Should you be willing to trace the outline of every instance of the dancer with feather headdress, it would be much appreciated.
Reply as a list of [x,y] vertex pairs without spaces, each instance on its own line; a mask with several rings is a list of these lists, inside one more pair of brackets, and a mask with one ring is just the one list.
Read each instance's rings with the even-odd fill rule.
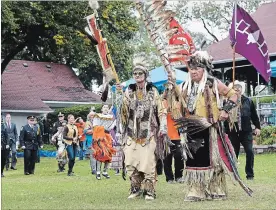
[[[237,104],[237,96],[235,91],[227,87],[221,82],[215,78],[209,75],[213,67],[211,58],[207,52],[200,51],[196,52],[192,39],[183,29],[174,18],[174,13],[167,7],[165,0],[156,0],[148,1],[136,0],[136,7],[144,23],[150,37],[155,46],[168,75],[169,82],[167,92],[168,111],[172,116],[179,128],[181,140],[182,156],[186,163],[186,167],[184,177],[190,186],[186,201],[196,201],[208,199],[222,199],[226,198],[226,191],[225,174],[233,175],[232,177],[238,182],[247,193],[251,196],[252,190],[243,184],[237,170],[235,157],[233,147],[223,131],[222,121],[228,118],[228,112]],[[179,87],[175,85],[173,66],[184,65],[189,69],[187,81]],[[227,98],[227,102],[222,108],[220,105],[220,97],[223,96]],[[176,104],[180,101],[181,109],[176,109]]]
[[[237,94],[234,90],[228,87],[218,80],[210,75],[212,68],[212,58],[204,51],[198,51],[189,57],[188,65],[189,71],[187,81],[180,85],[182,94],[187,106],[182,108],[184,117],[176,120],[181,132],[185,134],[187,138],[182,140],[188,145],[190,155],[187,156],[186,166],[184,174],[185,181],[189,184],[189,190],[187,195],[185,201],[199,201],[209,199],[216,200],[227,199],[225,174],[231,175],[229,176],[238,181],[246,192],[251,195],[252,191],[243,184],[240,179],[236,170],[236,162],[233,148],[228,138],[224,134],[222,130],[221,121],[226,120],[229,116],[229,111],[235,107],[238,99]],[[221,96],[224,96],[227,100],[223,107],[221,107]]]
[[[140,55],[135,58],[133,62],[133,76],[136,82],[137,83],[129,85],[129,86],[123,94],[123,100],[120,112],[120,130],[124,154],[125,156],[125,164],[127,172],[130,177],[131,185],[129,199],[137,197],[143,194],[146,200],[151,200],[155,199],[156,169],[156,163],[158,158],[164,158],[164,151],[166,148],[166,140],[165,135],[167,132],[166,115],[166,111],[163,106],[160,96],[157,89],[153,84],[145,81],[149,74],[148,65],[147,67],[148,62],[145,58],[145,56]],[[119,85],[117,85],[118,92],[123,88]]]

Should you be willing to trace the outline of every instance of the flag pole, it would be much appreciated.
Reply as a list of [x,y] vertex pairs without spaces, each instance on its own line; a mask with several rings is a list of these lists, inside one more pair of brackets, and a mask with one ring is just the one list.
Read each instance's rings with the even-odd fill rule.
[[233,65],[232,70],[233,70],[232,74],[233,88],[234,88],[235,74],[235,44],[233,47]]
[[232,70],[233,70],[232,74],[233,86],[234,89],[235,75],[235,67],[236,69],[235,62],[235,54],[236,38],[236,31],[237,15],[237,1],[235,0],[234,3],[234,35],[235,43],[232,49],[233,51],[233,65]]
[[[260,91],[259,89],[258,91],[256,100],[257,106],[257,114],[260,120],[260,116],[259,101],[259,95]],[[258,90],[260,87],[259,88],[260,85],[260,75],[261,74],[257,73],[257,78],[258,86]]]

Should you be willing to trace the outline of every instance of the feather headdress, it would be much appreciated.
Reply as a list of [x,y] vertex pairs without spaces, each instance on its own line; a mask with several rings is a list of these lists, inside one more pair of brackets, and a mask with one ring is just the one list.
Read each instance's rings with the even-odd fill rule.
[[211,56],[206,52],[208,51],[197,51],[191,55],[189,61],[188,60],[188,65],[191,69],[195,69],[197,67],[206,68],[206,69],[209,73],[213,68],[212,62],[213,60],[212,56]]
[[147,77],[149,73],[149,62],[145,54],[137,54],[139,55],[135,55],[133,61],[133,72],[137,70],[142,70],[146,75]]

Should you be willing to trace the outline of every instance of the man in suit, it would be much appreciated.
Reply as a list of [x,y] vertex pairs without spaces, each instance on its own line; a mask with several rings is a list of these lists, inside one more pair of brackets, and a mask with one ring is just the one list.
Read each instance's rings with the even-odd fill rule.
[[24,148],[24,173],[25,175],[34,174],[35,166],[35,162],[37,158],[37,151],[39,147],[43,149],[43,145],[40,133],[37,126],[34,125],[35,121],[34,122],[35,118],[34,116],[29,116],[27,117],[28,121],[28,124],[27,124],[21,128],[20,135],[20,144],[22,148],[23,150]]
[[[10,114],[6,114],[6,121],[5,125],[9,140],[10,145],[9,146],[11,150],[12,154],[11,159],[11,165],[10,169],[14,170],[18,170],[16,168],[17,156],[16,158],[17,149],[18,135],[17,131],[16,124],[12,123],[11,120],[11,116]],[[7,171],[9,169],[10,157],[9,159],[10,153],[9,151],[8,154],[6,166]]]
[[1,177],[5,177],[4,176],[3,172],[6,161],[7,155],[8,157],[9,147],[9,140],[5,125],[4,124],[4,123],[1,119]]
[[[43,129],[44,131],[43,126],[37,117],[35,117],[34,122],[34,127],[35,125],[38,129],[38,132],[42,139]],[[40,149],[38,148],[37,152],[37,156],[36,163],[40,163]]]

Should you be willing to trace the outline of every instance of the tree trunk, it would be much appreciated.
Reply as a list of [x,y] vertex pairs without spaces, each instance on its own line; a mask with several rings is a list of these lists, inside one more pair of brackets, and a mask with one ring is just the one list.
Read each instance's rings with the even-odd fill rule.
[[4,59],[1,64],[1,75],[2,75],[7,66],[12,59],[21,51],[22,51],[27,44],[27,42],[24,42],[20,44],[9,53]]

